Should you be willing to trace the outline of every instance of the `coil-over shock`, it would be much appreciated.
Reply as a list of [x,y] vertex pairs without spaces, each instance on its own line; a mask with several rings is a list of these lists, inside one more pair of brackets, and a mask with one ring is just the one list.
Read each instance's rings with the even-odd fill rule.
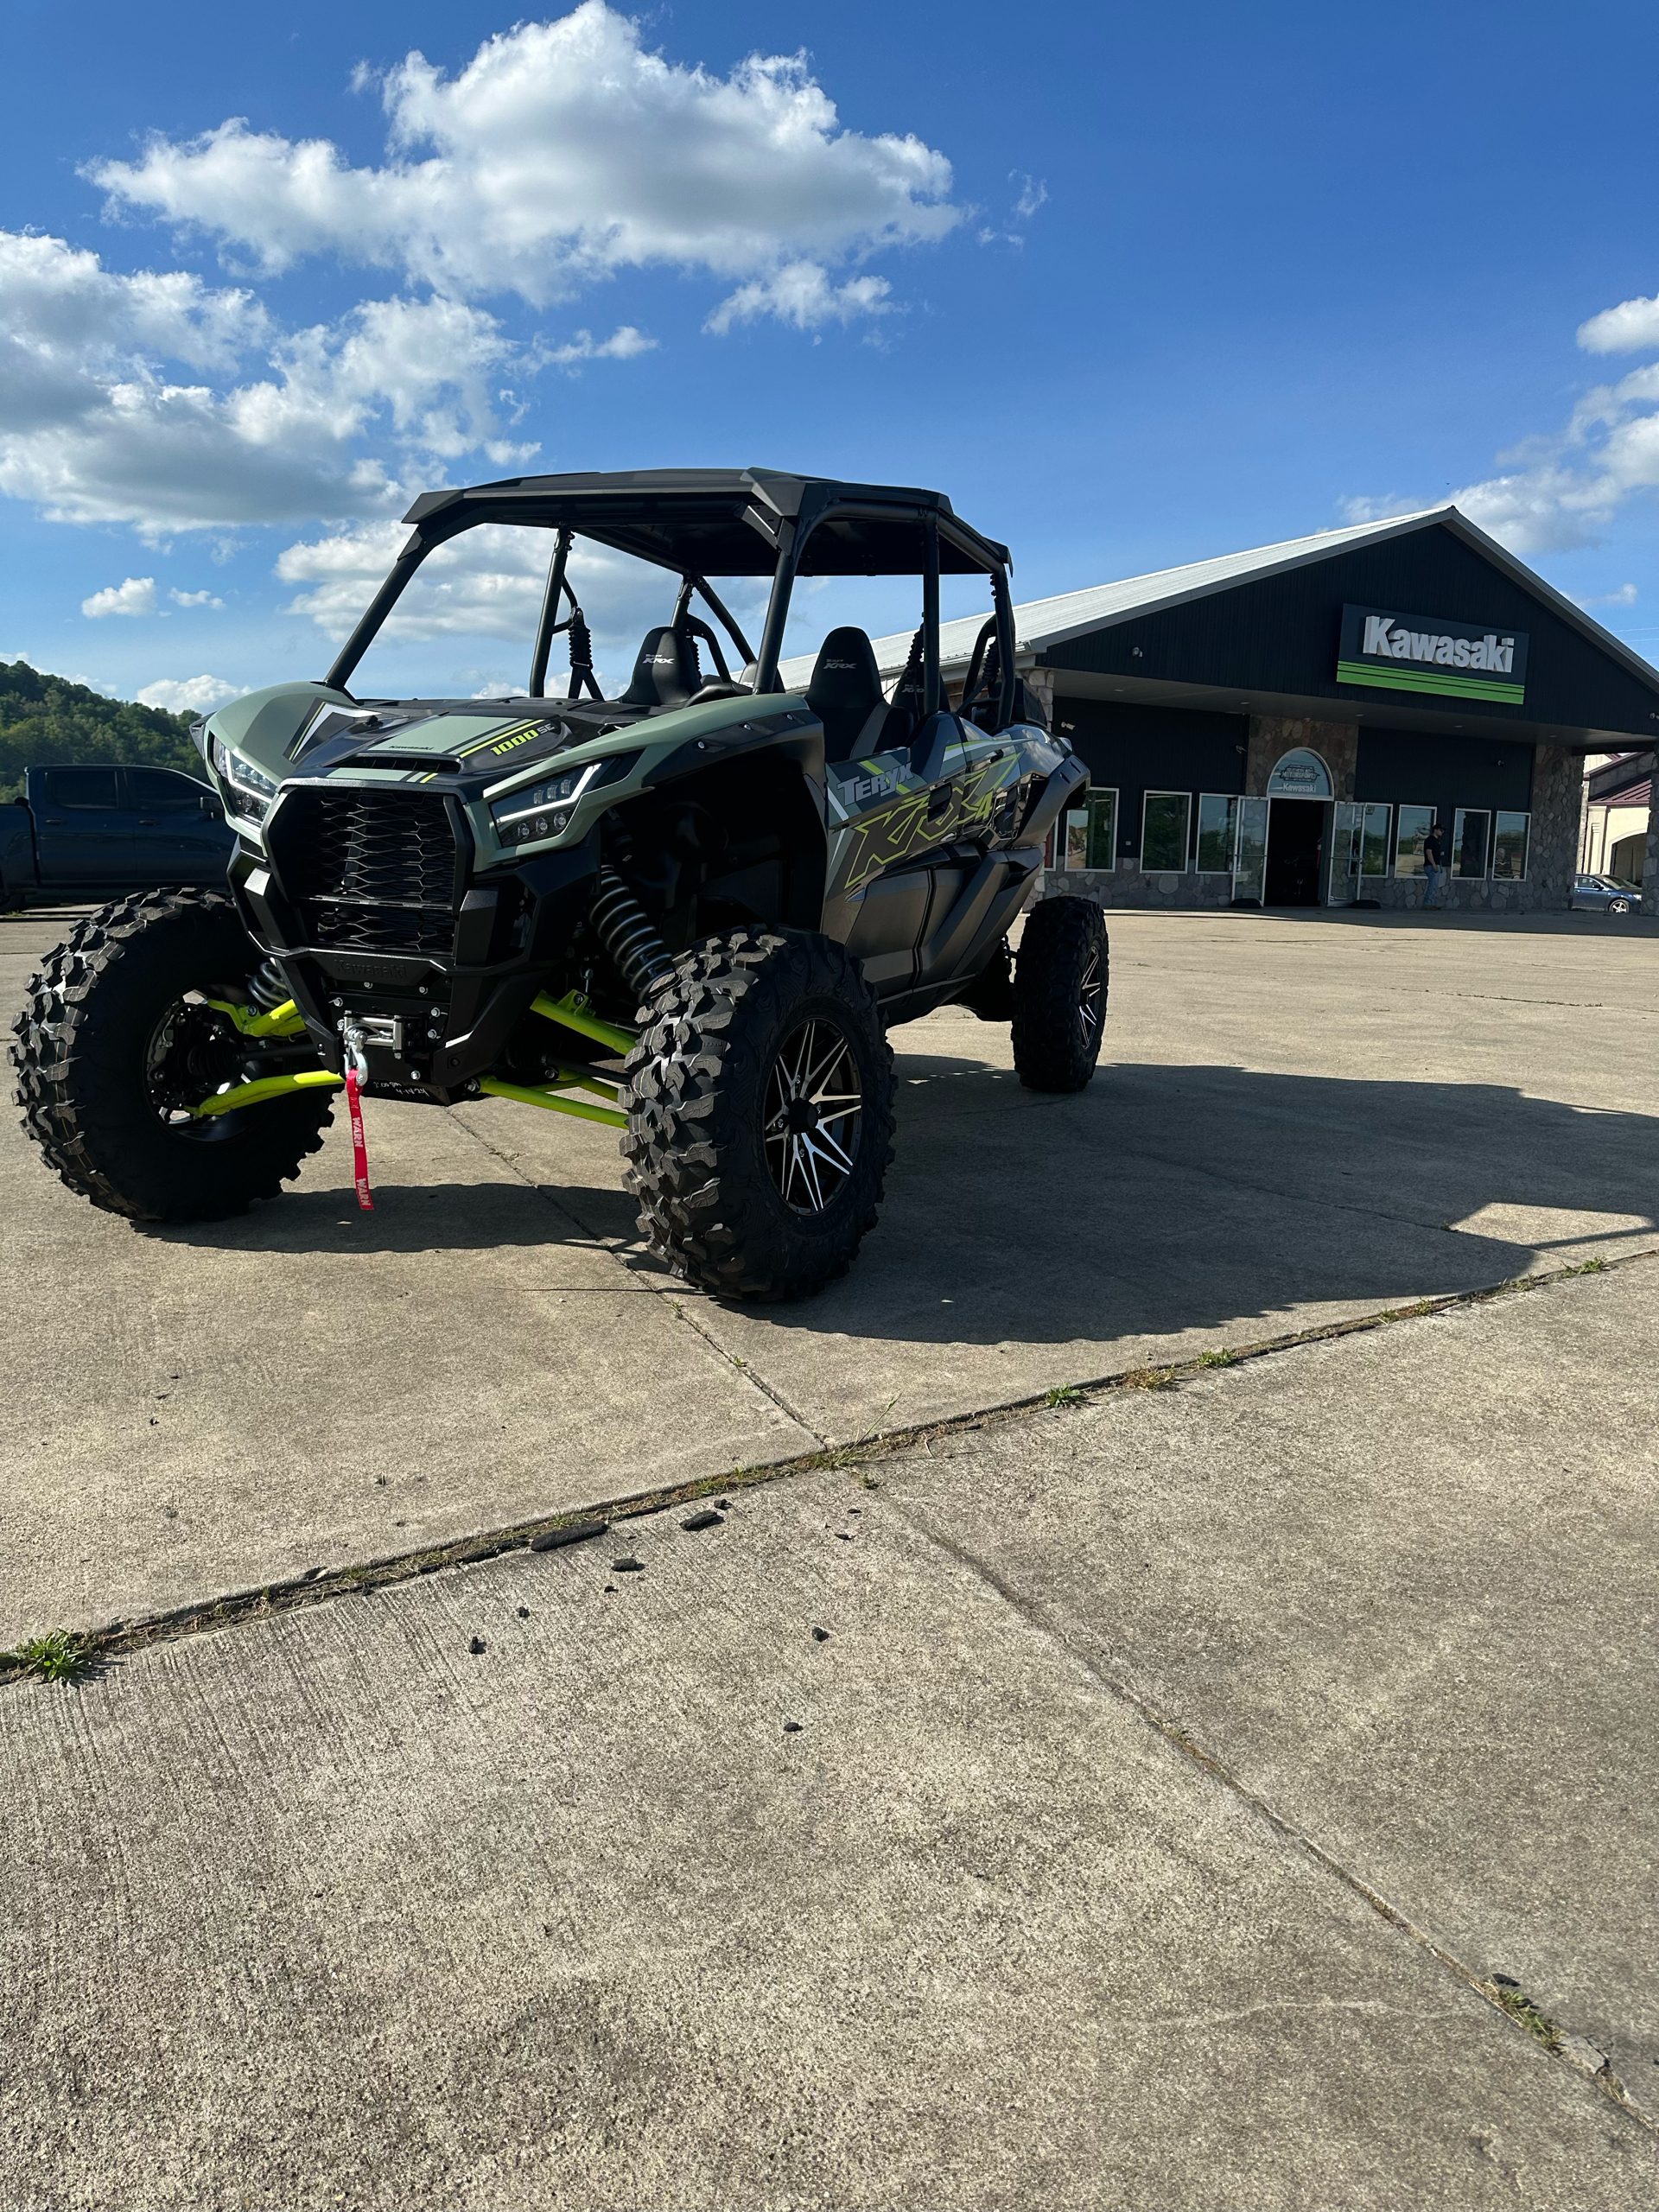
[[261,1013],[267,1013],[291,1000],[292,993],[277,961],[273,957],[267,957],[251,976],[247,986],[248,1004]]
[[589,916],[594,932],[628,988],[640,1002],[663,981],[673,974],[673,962],[663,939],[631,889],[615,869],[607,864],[599,868],[596,894]]

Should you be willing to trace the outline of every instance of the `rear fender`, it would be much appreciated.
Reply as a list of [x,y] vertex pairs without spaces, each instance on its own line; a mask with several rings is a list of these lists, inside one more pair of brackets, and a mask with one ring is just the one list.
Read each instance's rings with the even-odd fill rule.
[[1089,780],[1087,767],[1073,754],[1059,761],[1036,791],[1019,833],[1021,843],[1039,843],[1046,840],[1062,811],[1086,790]]

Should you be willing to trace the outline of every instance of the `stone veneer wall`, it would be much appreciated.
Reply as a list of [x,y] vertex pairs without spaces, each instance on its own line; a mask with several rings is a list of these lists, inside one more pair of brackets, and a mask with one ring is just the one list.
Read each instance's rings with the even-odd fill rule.
[[1337,800],[1352,799],[1357,766],[1358,731],[1356,724],[1282,716],[1251,716],[1243,791],[1246,796],[1265,797],[1272,768],[1285,753],[1297,748],[1310,748],[1324,760],[1332,778],[1332,797]]

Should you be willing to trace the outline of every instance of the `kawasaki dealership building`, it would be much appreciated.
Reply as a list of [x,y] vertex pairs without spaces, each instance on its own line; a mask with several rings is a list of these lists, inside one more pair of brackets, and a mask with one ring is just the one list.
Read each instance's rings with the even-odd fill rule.
[[[1449,853],[1448,906],[1497,912],[1567,906],[1576,867],[1584,753],[1650,745],[1659,734],[1659,673],[1450,506],[1339,531],[1031,603],[1016,608],[1020,670],[1090,767],[1090,794],[1058,834],[1048,887],[1085,891],[1108,906],[1420,905],[1425,835],[1438,820]],[[944,626],[941,641],[946,676],[967,663],[978,618]],[[877,647],[885,671],[902,664],[908,639]]]

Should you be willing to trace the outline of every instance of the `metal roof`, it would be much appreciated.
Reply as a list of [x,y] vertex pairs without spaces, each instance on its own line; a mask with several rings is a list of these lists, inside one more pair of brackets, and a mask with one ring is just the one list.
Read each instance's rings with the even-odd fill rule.
[[[1070,639],[1251,582],[1325,560],[1352,547],[1441,525],[1453,532],[1657,692],[1659,672],[1463,515],[1453,504],[1309,536],[1018,605],[1014,608],[1019,654],[1035,658]],[[965,666],[986,616],[982,614],[941,624],[941,664],[947,670]],[[874,641],[878,664],[884,677],[903,670],[912,632],[902,632]],[[809,681],[814,657],[807,654],[784,663],[779,676],[793,689]]]

